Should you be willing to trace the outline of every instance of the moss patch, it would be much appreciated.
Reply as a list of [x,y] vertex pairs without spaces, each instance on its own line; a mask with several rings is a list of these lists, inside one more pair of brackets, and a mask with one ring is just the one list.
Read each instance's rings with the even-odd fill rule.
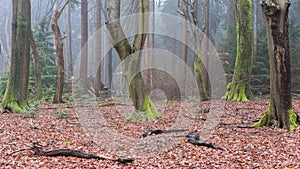
[[270,120],[269,120],[271,116],[271,113],[270,106],[269,106],[266,111],[264,115],[258,122],[253,124],[253,126],[258,127],[267,126],[271,125],[269,123]]
[[297,126],[297,116],[293,109],[291,109],[288,111],[289,119],[290,123],[289,130],[294,130]]

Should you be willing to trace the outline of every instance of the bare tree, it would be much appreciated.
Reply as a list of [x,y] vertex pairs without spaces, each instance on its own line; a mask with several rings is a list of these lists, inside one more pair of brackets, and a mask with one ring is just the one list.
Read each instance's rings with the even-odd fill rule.
[[62,99],[64,83],[64,62],[63,49],[63,45],[62,41],[63,37],[62,37],[60,29],[57,22],[61,15],[63,11],[67,5],[70,1],[71,0],[67,0],[63,6],[62,8],[57,8],[53,14],[51,18],[50,24],[54,34],[55,40],[56,53],[57,59],[58,69],[56,83],[56,87],[54,99],[53,98],[53,103],[62,103]]
[[262,0],[262,8],[264,20],[266,27],[270,65],[270,104],[265,114],[254,126],[273,126],[286,129],[292,130],[296,127],[297,117],[292,107],[291,90],[291,73],[290,60],[289,37],[289,21],[288,16],[290,4],[289,0]]

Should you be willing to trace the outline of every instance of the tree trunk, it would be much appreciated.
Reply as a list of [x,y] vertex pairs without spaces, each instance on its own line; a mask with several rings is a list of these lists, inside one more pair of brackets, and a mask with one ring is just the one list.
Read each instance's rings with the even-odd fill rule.
[[71,7],[69,4],[68,9],[68,28],[67,33],[68,31],[67,40],[67,55],[68,71],[68,78],[70,79],[73,75],[73,64],[72,47],[72,30],[71,25],[72,27],[71,18]]
[[268,43],[270,66],[270,104],[264,116],[258,123],[254,124],[254,126],[273,126],[285,129],[293,130],[296,126],[297,116],[292,108],[291,91],[291,79],[290,60],[289,37],[289,23],[288,16],[290,3],[289,0],[281,0],[277,1],[273,0],[262,0],[262,8],[264,20],[266,27]]
[[120,19],[120,6],[121,0],[112,0],[108,2],[108,9],[107,7],[108,15],[108,21],[107,26],[109,30],[111,36],[111,40],[115,48],[118,53],[121,60],[124,64],[123,65],[126,80],[129,85],[129,91],[135,108],[137,112],[141,112],[145,113],[143,117],[135,119],[133,115],[131,120],[153,120],[161,117],[161,116],[156,109],[149,96],[146,89],[145,84],[140,71],[141,54],[140,50],[144,47],[145,41],[147,34],[146,35],[148,24],[148,17],[145,13],[149,12],[149,0],[139,0],[139,10],[141,14],[139,17],[138,32],[134,39],[133,45],[134,47],[131,46],[128,40],[125,36],[118,19]]
[[[181,67],[181,73],[179,74],[183,75],[181,77],[183,81],[184,86],[185,86],[186,80],[186,68],[185,70],[187,63],[187,30],[188,14],[189,16],[188,9],[188,2],[184,1],[182,1],[181,10],[184,14],[183,18],[181,22],[181,31],[182,35],[181,50],[181,58],[185,64],[182,66]],[[181,91],[183,96],[185,97],[185,90],[184,90],[182,91]]]
[[254,35],[253,33],[254,38],[253,36],[254,42],[254,57],[256,56],[257,50],[257,42],[258,38],[257,37],[258,33],[258,29],[257,14],[257,8],[258,10],[257,3],[259,3],[255,0],[253,0],[253,9],[254,7],[253,12],[253,29]]
[[32,54],[34,68],[34,72],[35,86],[35,95],[37,100],[42,100],[43,96],[42,90],[41,77],[41,66],[40,59],[38,53],[36,44],[31,30],[30,46],[31,44]]
[[85,82],[87,82],[87,66],[88,50],[88,46],[87,42],[88,38],[88,4],[87,0],[82,0],[81,3],[81,46],[80,67],[79,78],[81,82],[83,88],[85,89],[86,88],[85,84],[86,86]]
[[[100,95],[100,91],[102,90],[103,86],[101,82],[101,35],[102,34],[98,33],[95,38],[96,44],[95,50],[96,56],[97,69],[95,79],[95,94],[98,98]],[[98,31],[101,27],[101,0],[96,0],[96,31]]]
[[29,107],[26,101],[28,88],[29,72],[30,49],[31,29],[31,11],[30,0],[12,0],[13,8],[12,28],[11,55],[11,60],[10,75],[5,92],[1,105],[3,111],[10,111],[14,113],[20,113],[22,109]]
[[227,28],[226,39],[230,39],[233,35],[232,34],[232,30],[231,30],[233,25],[235,24],[234,13],[235,13],[234,6],[234,0],[228,0],[228,4],[227,19]]
[[194,29],[192,33],[195,46],[196,46],[197,57],[194,63],[194,72],[198,87],[198,92],[199,90],[200,96],[202,101],[205,101],[209,99],[205,85],[205,83],[203,77],[202,69],[203,65],[202,60],[201,41],[199,33],[198,34],[199,28],[199,24],[198,19],[197,12],[196,8],[199,8],[195,5],[197,4],[194,0],[194,2],[192,5],[193,8],[191,14],[193,18],[194,25]]
[[64,5],[61,9],[59,8],[56,9],[51,18],[51,20],[50,24],[54,34],[55,40],[55,44],[57,59],[58,69],[56,82],[56,86],[55,95],[53,101],[53,103],[61,103],[63,102],[62,99],[64,83],[64,65],[63,46],[61,32],[57,22],[67,4],[68,4],[70,0],[67,0]]
[[236,8],[236,18],[237,40],[237,53],[235,65],[234,73],[232,81],[228,84],[226,94],[225,99],[232,101],[248,101],[248,99],[252,97],[252,93],[250,89],[250,78],[252,73],[253,53],[253,42],[252,19],[252,4],[251,0],[245,0],[241,1],[239,0],[235,0]]
[[209,75],[208,76],[209,65],[209,27],[210,29],[209,20],[209,0],[205,0],[204,12],[205,24],[204,34],[205,36],[203,40],[203,45],[202,52],[203,50],[202,63],[206,66],[202,66],[202,74],[205,87],[205,88],[208,94],[210,90]]

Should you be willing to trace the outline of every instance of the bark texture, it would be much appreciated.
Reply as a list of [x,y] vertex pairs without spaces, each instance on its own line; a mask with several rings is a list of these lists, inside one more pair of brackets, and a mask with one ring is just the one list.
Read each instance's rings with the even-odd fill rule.
[[266,27],[267,34],[269,55],[270,67],[270,105],[265,114],[254,126],[273,126],[277,127],[291,130],[296,127],[297,116],[292,108],[291,93],[291,79],[290,60],[289,37],[289,24],[288,15],[290,3],[289,0],[262,0],[262,8],[264,20]]
[[55,44],[57,59],[58,69],[56,82],[56,86],[55,95],[53,101],[53,103],[61,103],[63,102],[62,97],[63,93],[64,81],[64,63],[63,48],[62,37],[60,29],[57,22],[63,11],[69,2],[71,0],[67,0],[63,6],[62,8],[57,8],[53,14],[51,18],[50,24],[54,34],[55,40]]
[[30,45],[32,50],[32,54],[34,69],[34,73],[35,87],[35,91],[36,99],[38,100],[42,100],[43,96],[42,90],[41,77],[41,66],[40,59],[38,53],[37,47],[32,33],[31,31]]
[[235,65],[234,73],[232,81],[228,84],[227,88],[226,95],[224,96],[226,100],[235,101],[248,101],[248,99],[252,97],[252,93],[250,89],[250,78],[252,73],[253,53],[253,40],[252,17],[252,0],[245,0],[241,1],[239,0],[235,0],[236,10],[236,19],[237,41],[237,53]]
[[135,108],[138,113],[142,113],[144,114],[136,119],[134,115],[128,120],[153,120],[161,117],[160,113],[156,109],[149,96],[140,70],[141,54],[140,50],[142,50],[144,46],[147,35],[148,21],[149,4],[149,0],[139,0],[139,11],[141,14],[138,19],[138,32],[134,38],[133,46],[130,45],[129,40],[125,36],[119,21],[120,15],[120,8],[121,0],[112,0],[108,2],[108,9],[107,7],[108,15],[108,21],[107,26],[109,30],[111,36],[111,40],[120,58],[123,63],[123,67],[125,74],[125,78],[129,86],[129,91]]
[[[98,93],[102,90],[103,86],[101,82],[101,34],[97,33],[95,38],[96,44],[95,50],[96,56],[97,69],[95,79],[95,94],[98,98],[100,95],[100,93]],[[99,30],[101,27],[101,11],[102,5],[101,0],[96,0],[96,30]]]
[[199,33],[199,25],[197,13],[197,8],[198,8],[196,4],[197,4],[196,1],[193,1],[191,14],[193,19],[194,27],[192,34],[194,38],[193,38],[195,46],[196,46],[197,57],[194,63],[194,72],[198,87],[198,90],[200,94],[201,100],[205,101],[209,99],[206,88],[205,83],[203,77],[203,73],[202,69],[203,65],[202,60],[201,41]]
[[79,77],[84,89],[86,88],[85,83],[86,81],[87,83],[87,73],[88,47],[87,41],[88,39],[88,4],[87,0],[81,0],[81,49],[80,64],[80,68]]
[[1,105],[3,111],[9,111],[15,113],[20,113],[22,109],[29,107],[26,101],[28,88],[29,72],[30,49],[31,29],[31,11],[30,0],[12,0],[13,8],[12,28],[11,53],[11,58],[10,75],[5,92]]

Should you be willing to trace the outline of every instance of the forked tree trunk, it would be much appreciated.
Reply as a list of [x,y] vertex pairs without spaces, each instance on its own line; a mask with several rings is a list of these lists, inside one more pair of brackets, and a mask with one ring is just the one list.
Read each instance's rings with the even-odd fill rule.
[[31,11],[30,0],[12,0],[13,9],[12,28],[11,52],[11,56],[10,75],[5,92],[1,105],[3,111],[9,111],[15,113],[20,113],[22,109],[28,108],[28,105],[26,101],[27,95],[29,75],[30,46],[31,32]]
[[291,91],[291,79],[290,60],[289,37],[289,24],[288,15],[290,3],[289,0],[262,0],[262,8],[264,20],[266,27],[267,34],[269,55],[270,65],[270,104],[264,116],[258,123],[254,124],[254,126],[273,126],[277,127],[291,130],[296,127],[297,116],[292,108]]
[[253,53],[253,40],[252,17],[252,0],[235,0],[236,10],[236,19],[237,41],[237,53],[235,65],[234,73],[232,81],[228,84],[227,88],[226,95],[224,96],[226,100],[235,101],[248,101],[248,99],[252,97],[252,93],[250,89],[250,78],[252,73]]
[[125,78],[129,86],[129,91],[136,111],[145,113],[141,119],[131,119],[134,120],[153,120],[161,117],[161,116],[150,99],[146,89],[142,75],[140,71],[141,54],[140,50],[144,47],[145,40],[147,35],[146,33],[148,25],[148,15],[144,13],[149,12],[149,0],[139,0],[139,10],[141,14],[138,19],[138,34],[135,36],[133,44],[134,47],[131,46],[128,40],[125,36],[118,19],[120,19],[120,8],[121,0],[109,0],[108,3],[108,9],[107,7],[108,15],[108,20],[107,24],[111,37],[112,42],[115,48],[118,53],[120,58],[123,62],[123,66],[125,74]]
[[56,83],[56,87],[55,94],[53,101],[53,103],[61,103],[63,102],[62,99],[64,83],[64,63],[63,48],[62,37],[60,29],[57,22],[63,11],[65,7],[66,7],[70,0],[67,0],[64,5],[60,10],[60,8],[56,9],[51,18],[51,20],[50,24],[54,34],[55,40],[55,44],[57,60],[58,68]]

